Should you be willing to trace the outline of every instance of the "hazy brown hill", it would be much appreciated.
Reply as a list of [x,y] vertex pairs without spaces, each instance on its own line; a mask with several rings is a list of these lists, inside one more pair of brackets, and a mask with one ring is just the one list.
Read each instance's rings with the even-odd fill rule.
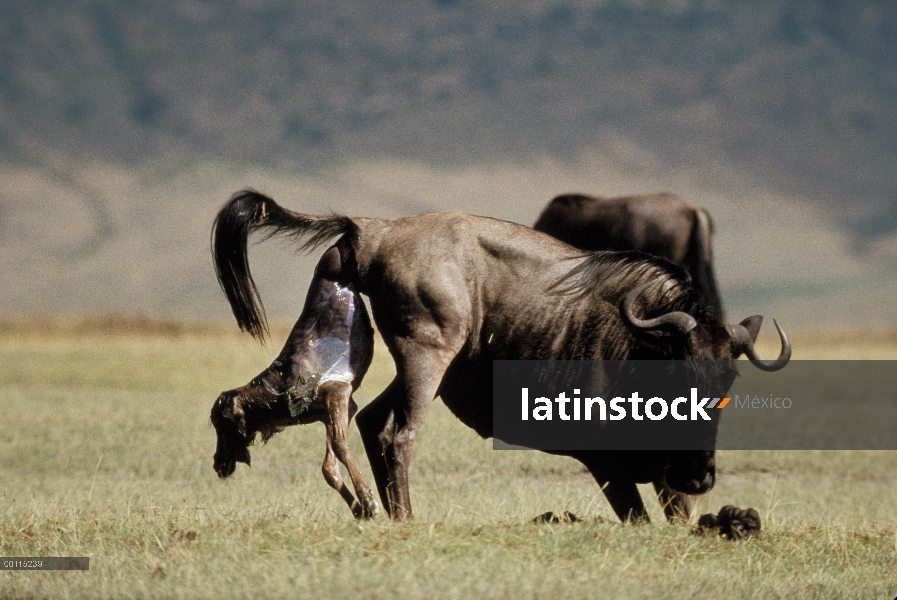
[[[887,326],[897,322],[897,233],[897,62],[897,6],[890,3],[770,2],[711,4],[700,2],[500,2],[478,7],[464,2],[390,3],[272,1],[257,5],[133,2],[0,3],[0,314],[126,314],[204,318],[224,317],[228,310],[212,278],[207,243],[214,212],[237,188],[254,186],[294,209],[391,216],[454,208],[530,224],[553,195],[574,190],[605,195],[670,190],[712,211],[717,229],[718,274],[731,315],[764,312],[797,324]],[[252,249],[253,265],[272,315],[288,319],[298,312],[314,258],[297,260],[276,244]]]

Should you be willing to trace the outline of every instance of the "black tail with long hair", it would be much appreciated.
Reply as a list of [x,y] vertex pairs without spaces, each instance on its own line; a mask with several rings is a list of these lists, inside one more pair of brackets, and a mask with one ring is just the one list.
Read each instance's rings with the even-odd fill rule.
[[282,208],[270,198],[252,190],[244,190],[237,193],[221,208],[213,224],[211,244],[214,265],[218,281],[228,300],[240,328],[260,340],[264,339],[268,331],[266,318],[260,295],[250,271],[247,252],[249,234],[256,230],[264,230],[266,239],[279,234],[291,234],[300,244],[300,250],[309,250],[322,244],[336,236],[357,233],[357,226],[350,218],[339,215],[322,216],[301,214]]

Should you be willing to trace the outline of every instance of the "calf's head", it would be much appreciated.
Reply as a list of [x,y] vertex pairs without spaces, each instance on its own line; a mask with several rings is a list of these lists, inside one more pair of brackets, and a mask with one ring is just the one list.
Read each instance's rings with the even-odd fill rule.
[[259,435],[263,443],[288,426],[322,421],[327,416],[327,405],[316,392],[307,398],[303,397],[298,412],[291,405],[291,397],[295,400],[294,391],[301,388],[296,385],[299,378],[296,372],[302,365],[302,361],[288,360],[283,356],[293,354],[293,347],[289,343],[280,356],[268,368],[242,387],[221,393],[212,408],[211,421],[217,433],[217,444],[214,456],[214,469],[223,479],[233,474],[237,461],[250,465],[250,454],[248,448]]
[[[285,427],[300,422],[299,418],[292,416],[283,392],[285,380],[278,367],[280,363],[277,362],[241,388],[224,392],[217,399],[211,410],[211,421],[217,433],[217,444],[214,456],[214,469],[223,479],[233,474],[237,461],[250,465],[250,455],[248,447],[253,444],[257,435],[265,442]],[[310,420],[318,415],[302,415],[304,419]]]
[[213,406],[211,413],[211,420],[217,435],[217,444],[214,456],[214,468],[218,475],[223,478],[230,476],[235,470],[237,461],[250,465],[251,460],[248,446],[254,442],[255,432],[250,433],[247,429],[246,418],[242,400],[238,390],[221,393]]

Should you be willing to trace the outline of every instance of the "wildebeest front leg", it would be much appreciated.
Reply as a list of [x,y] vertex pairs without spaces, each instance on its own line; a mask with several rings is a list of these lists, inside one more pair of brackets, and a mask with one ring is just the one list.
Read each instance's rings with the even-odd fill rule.
[[356,492],[357,503],[341,481],[342,489],[331,484],[346,500],[356,518],[372,518],[379,508],[370,489],[364,481],[358,468],[350,453],[348,441],[348,430],[349,422],[355,411],[356,407],[351,398],[352,388],[350,383],[338,381],[328,381],[320,385],[319,394],[323,395],[327,408],[327,418],[326,423],[328,447],[328,452],[332,451],[337,459],[345,465]]
[[582,461],[595,479],[615,513],[623,523],[638,522],[648,522],[649,518],[642,499],[635,482],[615,479],[611,481],[603,470],[605,459],[592,456]]
[[605,496],[612,508],[623,523],[642,522],[648,522],[649,518],[635,482],[622,482],[618,481],[612,482],[599,481]]
[[691,513],[691,504],[690,497],[686,494],[672,490],[665,481],[654,481],[653,485],[659,501],[663,509],[667,520],[671,522],[679,521],[686,522],[689,520]]

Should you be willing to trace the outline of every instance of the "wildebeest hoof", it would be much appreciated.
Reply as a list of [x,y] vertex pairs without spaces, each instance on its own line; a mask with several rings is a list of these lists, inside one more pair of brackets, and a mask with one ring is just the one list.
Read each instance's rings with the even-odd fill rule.
[[534,518],[531,522],[535,524],[550,523],[554,524],[561,523],[575,523],[583,521],[570,511],[565,511],[562,515],[558,515],[550,511],[548,511]]
[[715,533],[726,539],[742,539],[754,537],[758,537],[761,529],[761,524],[758,512],[751,507],[743,510],[731,505],[722,506],[717,516],[710,513],[704,515],[699,518],[695,533]]
[[372,499],[368,504],[368,508],[367,513],[370,518],[374,517],[380,514],[380,507],[377,501]]

